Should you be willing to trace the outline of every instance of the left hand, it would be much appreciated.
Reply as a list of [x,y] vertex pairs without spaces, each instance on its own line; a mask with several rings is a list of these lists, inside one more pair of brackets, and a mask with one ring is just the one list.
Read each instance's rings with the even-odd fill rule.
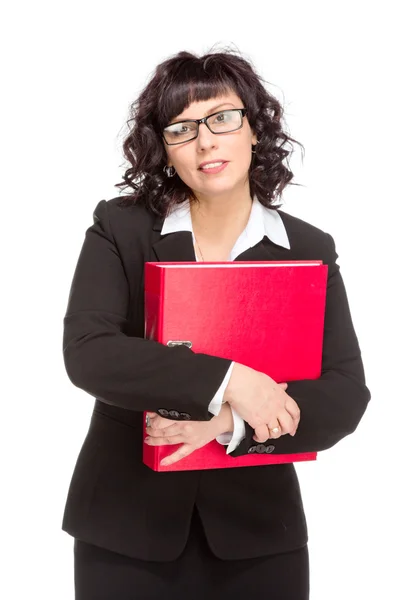
[[228,403],[222,405],[219,415],[214,417],[208,421],[175,421],[161,417],[155,413],[147,413],[151,419],[151,426],[146,428],[146,433],[148,437],[146,443],[153,446],[164,445],[182,444],[182,446],[175,452],[161,461],[162,466],[171,465],[189,455],[195,450],[200,448],[212,441],[221,434],[229,431],[233,431],[233,421],[232,412]]

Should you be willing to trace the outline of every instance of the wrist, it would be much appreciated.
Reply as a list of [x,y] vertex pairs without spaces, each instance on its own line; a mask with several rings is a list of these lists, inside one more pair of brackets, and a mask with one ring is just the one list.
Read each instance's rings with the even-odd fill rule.
[[247,387],[245,384],[249,377],[249,371],[253,372],[254,370],[247,366],[237,362],[235,362],[233,367],[229,381],[224,393],[223,398],[223,402],[232,406],[243,394],[243,387]]
[[228,403],[223,403],[219,415],[215,418],[217,421],[217,425],[218,435],[229,432],[233,432],[234,428],[234,422],[233,418],[232,411]]

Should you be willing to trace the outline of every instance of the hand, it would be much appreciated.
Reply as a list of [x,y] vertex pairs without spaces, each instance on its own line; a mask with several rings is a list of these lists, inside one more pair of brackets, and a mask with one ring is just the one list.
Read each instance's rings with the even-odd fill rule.
[[226,432],[233,431],[233,419],[232,412],[228,404],[223,404],[219,415],[214,417],[208,421],[175,421],[161,417],[155,413],[147,413],[151,419],[151,426],[146,428],[147,437],[144,442],[152,446],[165,445],[182,444],[182,446],[175,452],[161,461],[162,466],[170,465],[189,455],[195,450],[204,446],[221,434]]
[[271,437],[276,438],[282,434],[270,436],[270,430],[279,425],[283,434],[289,433],[294,437],[300,420],[300,410],[297,404],[285,391],[287,384],[279,384],[267,375],[244,365],[240,363],[235,363],[229,382],[224,395],[224,401],[230,404],[236,411],[255,431],[255,440],[262,443]]

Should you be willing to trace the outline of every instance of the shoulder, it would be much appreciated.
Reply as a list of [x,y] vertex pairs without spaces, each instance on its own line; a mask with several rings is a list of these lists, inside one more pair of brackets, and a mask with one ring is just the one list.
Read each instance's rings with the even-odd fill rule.
[[294,253],[314,258],[318,254],[324,262],[330,263],[335,262],[337,256],[334,239],[329,233],[324,231],[316,226],[298,217],[296,217],[282,210],[278,209],[277,211],[281,218],[287,233],[291,247]]
[[104,217],[106,213],[109,219],[127,219],[131,222],[140,220],[142,222],[148,221],[149,224],[153,224],[155,215],[149,211],[146,207],[140,204],[126,204],[126,196],[119,196],[106,200],[101,200],[96,207],[94,213],[99,213]]
[[280,209],[276,211],[281,217],[286,229],[289,237],[290,235],[294,238],[299,238],[305,235],[311,236],[311,238],[317,240],[323,238],[326,234],[323,230],[300,218],[292,215]]
[[156,216],[148,210],[145,206],[138,204],[125,204],[126,197],[122,196],[118,196],[107,200],[105,199],[99,201],[93,212],[93,221],[98,224],[103,228],[111,230],[114,236],[118,236],[126,234],[132,236],[132,233],[147,233],[152,229]]

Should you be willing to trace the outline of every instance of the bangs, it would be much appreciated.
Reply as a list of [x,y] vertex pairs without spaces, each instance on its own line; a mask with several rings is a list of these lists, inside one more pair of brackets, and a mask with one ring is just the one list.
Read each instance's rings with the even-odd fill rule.
[[[212,61],[209,59],[204,62],[197,60],[190,60],[179,66],[179,71],[173,75],[171,82],[160,96],[158,104],[158,125],[161,131],[173,119],[190,106],[191,102],[198,102],[220,97],[232,91],[239,95],[237,89],[234,79],[231,79],[226,72],[222,72],[221,65],[216,61]],[[206,71],[206,63],[209,63]]]

